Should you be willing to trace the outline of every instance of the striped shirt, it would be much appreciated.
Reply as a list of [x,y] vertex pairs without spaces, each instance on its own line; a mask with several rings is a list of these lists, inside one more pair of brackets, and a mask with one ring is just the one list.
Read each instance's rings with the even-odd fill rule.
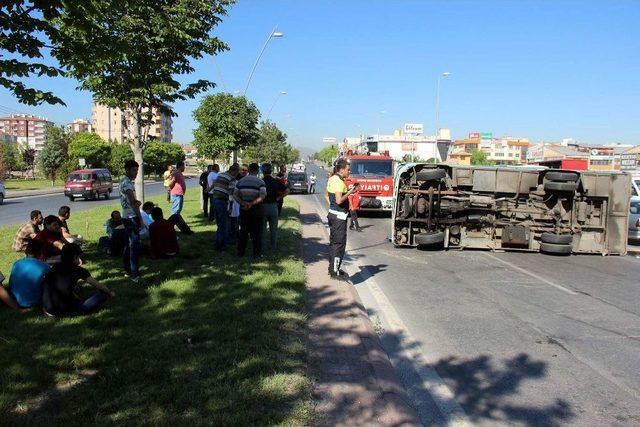
[[252,202],[260,197],[265,198],[267,194],[265,182],[261,179],[254,175],[247,175],[236,184],[234,195],[235,199],[239,201]]
[[212,194],[215,199],[229,200],[230,196],[234,194],[236,184],[236,180],[228,172],[224,172],[217,175],[214,185],[213,190],[210,194]]

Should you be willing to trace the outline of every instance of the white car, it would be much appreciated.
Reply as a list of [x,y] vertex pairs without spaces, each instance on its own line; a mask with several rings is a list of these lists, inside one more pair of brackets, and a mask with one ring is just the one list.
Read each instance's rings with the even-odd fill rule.
[[3,183],[1,181],[0,184],[0,205],[2,205],[5,197],[5,188]]

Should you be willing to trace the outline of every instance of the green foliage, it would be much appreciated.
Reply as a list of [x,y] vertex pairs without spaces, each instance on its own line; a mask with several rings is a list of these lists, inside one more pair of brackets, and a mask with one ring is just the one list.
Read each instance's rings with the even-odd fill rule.
[[198,128],[194,130],[194,145],[198,150],[199,155],[213,159],[223,156],[235,149],[245,149],[257,143],[259,136],[257,125],[260,113],[256,106],[244,97],[237,97],[227,93],[220,93],[213,95],[209,95],[203,98],[199,106],[193,113],[194,117],[198,124]]
[[[402,159],[403,164],[404,163],[416,162],[421,162],[420,156],[414,155],[412,160],[412,154],[405,154]],[[429,161],[426,162],[429,163]]]
[[438,158],[432,157],[428,159],[427,158],[426,163],[432,164],[436,164],[438,162],[437,159]]
[[184,75],[193,73],[192,61],[227,50],[227,46],[212,34],[234,0],[147,0],[113,0],[115,1],[67,2],[63,11],[54,21],[58,31],[56,48],[51,52],[64,68],[69,76],[79,80],[81,89],[91,91],[98,102],[130,112],[132,136],[132,148],[136,161],[142,162],[136,183],[137,198],[144,199],[143,170],[143,155],[148,139],[148,125],[152,125],[154,110],[174,115],[167,105],[173,102],[190,98],[214,86],[213,82],[201,79],[186,85]]
[[31,1],[21,0],[7,0],[2,2],[2,10],[0,14],[0,26],[2,33],[0,40],[0,71],[0,85],[6,88],[16,97],[19,102],[30,105],[38,105],[44,103],[65,105],[63,101],[51,93],[28,87],[22,79],[29,77],[39,77],[44,76],[53,77],[63,74],[59,68],[44,63],[41,51],[52,41],[57,40],[57,31],[51,23],[52,19],[58,15],[62,7],[62,1],[56,0],[35,0]]
[[147,145],[145,152],[145,163],[149,166],[150,170],[158,174],[163,172],[169,164],[174,164],[185,159],[185,155],[180,144],[158,141],[150,141]]
[[53,185],[57,176],[59,175],[61,166],[64,164],[67,159],[66,151],[59,141],[52,139],[47,139],[43,148],[38,157],[38,163],[45,177],[51,180]]
[[65,156],[66,158],[70,135],[66,131],[64,127],[60,127],[52,125],[47,125],[45,129],[45,139],[48,141],[55,141],[64,151]]
[[4,168],[7,172],[15,171],[19,170],[19,163],[21,163],[21,156],[17,146],[17,144],[6,141],[0,142],[0,150],[2,153],[2,160]]
[[116,176],[120,176],[124,174],[124,165],[127,160],[133,160],[134,158],[133,152],[130,145],[128,143],[124,143],[120,144],[115,143],[111,145],[111,155],[109,165],[109,169],[111,173]]
[[245,163],[254,162],[269,162],[276,165],[283,164],[290,164],[299,158],[299,151],[286,143],[287,135],[283,132],[272,121],[266,121],[261,124],[258,136],[258,142],[254,145],[249,147],[243,151],[241,157]]
[[78,166],[78,159],[85,158],[86,167],[100,168],[99,167],[108,167],[110,161],[111,151],[110,145],[98,135],[94,133],[78,133],[72,137],[68,147],[68,157],[74,161]]
[[334,145],[330,145],[332,146],[325,147],[315,154],[314,158],[328,164],[331,164],[338,154],[338,148]]
[[472,165],[493,165],[496,163],[490,160],[489,160],[487,155],[484,151],[478,150],[474,150],[471,154],[471,158],[470,160]]

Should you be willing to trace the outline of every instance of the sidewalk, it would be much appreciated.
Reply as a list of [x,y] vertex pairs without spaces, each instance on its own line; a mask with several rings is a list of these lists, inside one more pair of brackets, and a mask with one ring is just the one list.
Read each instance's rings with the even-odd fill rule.
[[311,371],[315,377],[314,396],[319,402],[316,408],[320,418],[319,425],[379,425],[383,426],[420,425],[417,415],[406,393],[400,384],[387,355],[380,343],[353,286],[347,283],[330,280],[327,273],[327,257],[326,253],[328,241],[324,225],[310,203],[301,201],[300,206],[303,240],[303,257],[306,266],[309,314],[307,345],[309,351]]

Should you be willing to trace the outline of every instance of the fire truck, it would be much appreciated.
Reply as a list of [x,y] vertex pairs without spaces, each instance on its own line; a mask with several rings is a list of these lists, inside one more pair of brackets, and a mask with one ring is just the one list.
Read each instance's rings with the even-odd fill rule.
[[394,186],[393,182],[394,164],[393,158],[389,156],[388,152],[381,153],[355,154],[350,150],[342,157],[349,161],[351,170],[349,178],[346,180],[346,184],[350,185],[358,182],[360,185],[359,192],[359,211],[392,211],[393,203],[393,192]]

